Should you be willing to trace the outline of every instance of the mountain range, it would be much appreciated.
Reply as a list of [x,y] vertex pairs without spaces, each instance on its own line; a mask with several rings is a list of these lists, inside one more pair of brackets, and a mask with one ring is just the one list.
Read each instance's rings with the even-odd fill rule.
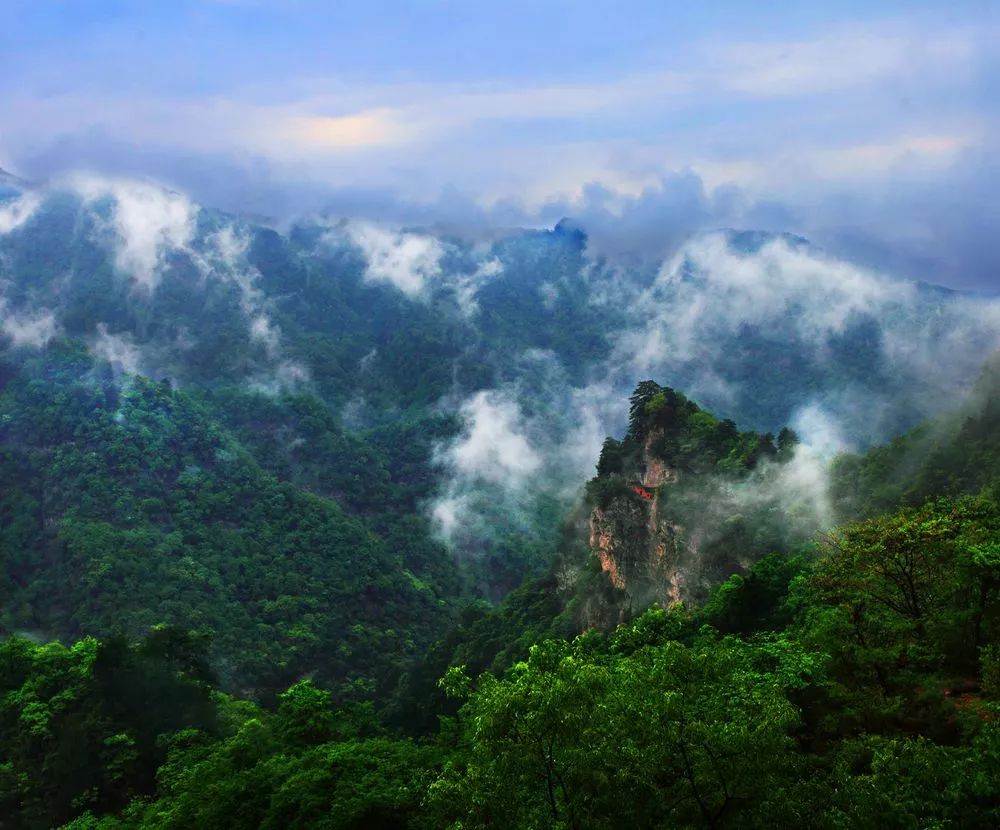
[[[583,756],[609,736],[566,750],[573,756],[541,763],[551,788],[556,763],[583,772],[559,795],[502,808],[501,783],[535,762],[507,752],[524,737],[515,713],[577,713],[586,722],[585,692],[614,710],[611,674],[636,697],[679,672],[717,709],[681,712],[708,730],[674,815],[656,798],[636,795],[634,820],[713,826],[750,777],[711,754],[752,751],[719,717],[726,691],[742,676],[750,696],[733,705],[742,723],[761,715],[780,787],[802,781],[782,765],[823,765],[827,747],[867,729],[891,737],[918,721],[947,745],[974,745],[906,699],[917,686],[951,694],[996,633],[993,501],[997,481],[999,300],[875,273],[829,256],[798,236],[725,229],[688,238],[665,262],[627,263],[590,255],[586,230],[572,221],[474,238],[316,216],[282,224],[221,213],[153,183],[80,175],[40,187],[0,174],[0,630],[5,635],[0,692],[0,804],[20,804],[24,827],[117,825],[228,826],[191,787],[200,775],[222,788],[246,739],[249,769],[294,793],[287,816],[274,792],[246,826],[313,826],[300,778],[341,769],[353,792],[381,793],[342,826],[488,826],[495,809],[500,826],[581,826],[565,810],[614,811],[595,794],[606,761]],[[881,591],[868,552],[916,538],[941,555],[918,572],[945,622],[927,623],[925,607],[870,619],[852,591]],[[176,697],[144,718],[148,676]],[[697,775],[721,787],[713,808],[699,802]],[[370,758],[408,778],[368,780]],[[990,682],[985,673],[972,686],[974,718]],[[847,551],[873,584],[850,583]],[[643,716],[624,708],[609,721],[617,730]],[[776,804],[758,799],[760,827],[774,820]],[[954,585],[939,574],[943,557],[956,558]],[[780,755],[794,734],[801,743],[798,761]],[[639,764],[622,786],[644,793]],[[861,640],[849,647],[850,605]],[[533,709],[549,689],[556,709]],[[954,645],[974,629],[974,648]]]

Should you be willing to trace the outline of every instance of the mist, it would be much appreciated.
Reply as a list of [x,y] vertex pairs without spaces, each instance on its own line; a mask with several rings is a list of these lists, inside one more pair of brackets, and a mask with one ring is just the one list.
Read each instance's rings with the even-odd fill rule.
[[[564,223],[550,233],[495,228],[472,239],[362,218],[337,223],[322,215],[276,225],[261,224],[199,205],[186,195],[147,182],[71,175],[46,188],[23,187],[0,204],[0,239],[13,245],[0,258],[8,282],[0,319],[5,334],[15,347],[40,348],[65,329],[61,287],[91,278],[87,273],[53,273],[49,284],[12,289],[10,269],[18,238],[70,199],[80,207],[74,230],[80,241],[107,255],[114,270],[108,280],[134,315],[128,320],[96,319],[86,335],[91,351],[126,375],[141,372],[185,382],[191,362],[207,348],[194,320],[168,329],[150,324],[165,301],[181,287],[237,319],[253,360],[239,369],[247,387],[272,394],[315,389],[295,327],[250,255],[255,239],[266,232],[317,279],[335,280],[350,272],[387,302],[447,321],[465,345],[448,369],[454,380],[435,407],[461,424],[455,437],[438,443],[433,460],[441,477],[437,496],[424,506],[439,536],[458,555],[480,555],[508,533],[539,539],[552,532],[554,515],[571,507],[594,470],[602,440],[624,432],[628,396],[638,381],[649,378],[678,389],[718,416],[766,433],[790,424],[804,439],[795,463],[742,489],[712,498],[738,514],[743,499],[793,500],[796,521],[820,527],[830,522],[823,468],[839,452],[865,448],[958,405],[985,358],[1000,346],[1000,299],[941,290],[842,258],[802,237],[758,231],[701,231],[677,227],[663,235],[664,256],[645,262],[613,251],[601,238],[610,226]],[[545,315],[558,314],[566,301],[601,325],[606,346],[581,363],[559,347],[529,345],[540,331],[524,330],[514,351],[491,352],[489,329],[504,291]],[[357,385],[338,390],[345,424],[364,429],[364,383],[377,382],[380,348],[374,345],[358,357]],[[687,202],[711,206],[695,176],[687,176],[677,214]],[[461,380],[470,360],[490,370],[472,385]],[[647,193],[614,221],[632,221]],[[587,197],[595,204],[611,197],[595,190]]]

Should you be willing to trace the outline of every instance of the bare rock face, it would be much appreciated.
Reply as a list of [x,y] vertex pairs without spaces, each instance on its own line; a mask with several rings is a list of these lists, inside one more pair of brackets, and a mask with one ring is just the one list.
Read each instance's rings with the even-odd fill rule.
[[654,454],[652,449],[662,436],[662,431],[654,431],[647,438],[644,444],[644,466],[641,479],[642,485],[647,488],[656,488],[662,485],[674,483],[678,480],[678,473],[676,469],[670,467],[661,459]]
[[677,481],[677,470],[667,466],[662,460],[655,458],[649,458],[646,468],[642,476],[642,485],[648,488],[656,488],[662,485],[674,483]]
[[[589,522],[589,544],[610,584],[623,595],[622,616],[626,617],[652,604],[666,606],[684,599],[684,588],[679,569],[682,546],[680,542],[680,528],[662,514],[656,492],[648,499],[631,490],[625,490],[603,507],[593,507]],[[647,487],[669,486],[671,471],[664,467],[657,467]]]

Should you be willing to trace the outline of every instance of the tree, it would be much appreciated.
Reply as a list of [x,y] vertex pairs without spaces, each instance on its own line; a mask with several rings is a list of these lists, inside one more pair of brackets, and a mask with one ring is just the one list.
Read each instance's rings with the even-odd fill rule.
[[638,383],[636,388],[629,400],[630,404],[629,411],[629,435],[637,440],[641,440],[645,437],[648,420],[647,405],[658,395],[665,391],[662,386],[651,380],[646,380]]
[[517,665],[505,679],[484,675],[460,714],[471,749],[468,758],[447,770],[430,791],[431,809],[452,827],[562,827],[717,826],[738,812],[764,805],[770,784],[786,775],[792,746],[787,734],[797,721],[797,713],[786,697],[787,688],[804,684],[813,668],[809,657],[786,641],[776,640],[760,647],[707,634],[690,647],[674,642],[645,646],[628,653],[607,654],[592,637],[584,636],[572,643],[548,641],[532,648],[528,661]]
[[597,473],[598,477],[603,477],[615,474],[621,474],[623,471],[623,462],[624,458],[621,443],[611,437],[607,437],[603,443],[597,466]]

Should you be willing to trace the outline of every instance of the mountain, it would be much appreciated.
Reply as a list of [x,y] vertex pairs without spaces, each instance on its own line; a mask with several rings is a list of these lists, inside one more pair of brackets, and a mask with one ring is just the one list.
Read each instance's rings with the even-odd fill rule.
[[1000,481],[1000,355],[995,353],[987,360],[971,393],[961,406],[941,417],[927,421],[884,446],[873,448],[864,454],[846,454],[837,459],[832,471],[831,490],[841,516],[850,517],[876,514],[903,504],[916,505],[936,496],[966,494],[987,490],[997,491]]
[[427,541],[427,530],[412,516],[365,522],[358,505],[382,497],[395,509],[406,494],[379,465],[383,458],[332,429],[312,428],[319,458],[332,464],[323,485],[347,487],[361,472],[372,484],[356,488],[347,503],[357,511],[352,517],[332,499],[318,496],[265,470],[238,439],[198,401],[169,384],[138,377],[122,388],[109,368],[82,349],[54,345],[7,377],[0,403],[0,462],[4,484],[0,500],[0,545],[4,555],[3,626],[47,639],[143,632],[162,622],[211,633],[213,663],[227,687],[263,696],[308,672],[331,686],[359,678],[385,683],[394,666],[438,635],[447,618],[446,598],[455,594],[455,575],[444,553]]
[[[735,520],[708,535],[682,514],[707,501],[741,516],[743,493],[768,490],[753,471],[691,476],[683,466],[687,444],[701,448],[705,429],[734,451],[789,423],[816,454],[898,433],[956,401],[1000,331],[996,302],[890,279],[829,258],[798,237],[731,231],[694,238],[661,266],[628,267],[589,256],[585,231],[567,220],[550,230],[507,231],[486,243],[355,222],[307,219],[279,228],[214,211],[148,182],[77,177],[40,189],[12,179],[0,200],[0,434],[5,481],[0,491],[5,630],[66,639],[121,630],[137,637],[158,621],[206,629],[224,684],[266,696],[303,673],[388,694],[402,665],[447,629],[470,597],[496,602],[528,577],[543,575],[564,543],[563,518],[574,505],[603,437],[627,426],[621,402],[644,376],[687,390],[717,416],[698,409],[683,430],[630,455],[624,483],[655,462],[681,471],[680,486],[663,489],[683,534],[646,516],[651,545],[685,551],[696,534],[704,575],[691,574],[676,595],[702,599],[709,585],[775,543],[769,530],[741,556],[711,564],[713,545],[744,544],[747,531]],[[797,506],[811,528],[820,503]],[[635,501],[619,499],[604,522]],[[775,510],[773,498],[753,510]],[[288,517],[311,515],[305,527]]]
[[[4,328],[15,345],[29,346],[59,335],[81,340],[128,369],[202,388],[238,383],[268,390],[308,388],[334,409],[375,423],[410,407],[427,407],[447,396],[460,400],[481,390],[531,384],[537,366],[526,366],[525,355],[546,354],[566,375],[560,385],[580,389],[604,379],[622,396],[650,375],[696,396],[714,411],[761,431],[775,431],[807,407],[821,407],[842,426],[848,438],[877,443],[943,408],[932,401],[935,391],[961,392],[997,341],[997,302],[873,274],[827,256],[796,236],[730,231],[696,237],[660,266],[629,268],[588,256],[586,232],[567,221],[548,231],[513,231],[481,244],[415,230],[392,231],[363,222],[304,220],[280,229],[213,211],[149,183],[79,177],[47,189],[24,189],[0,202],[0,276],[4,281]],[[860,396],[870,400],[876,412],[856,412]]]
[[[943,825],[990,827],[999,819],[1000,681],[1000,507],[990,490],[1000,479],[992,454],[998,388],[992,363],[965,408],[913,433],[938,435],[936,449],[917,468],[917,481],[930,481],[945,456],[958,474],[928,502],[901,490],[904,507],[829,531],[806,545],[796,541],[796,513],[775,496],[806,450],[787,429],[775,439],[717,419],[678,391],[646,380],[632,394],[626,437],[606,440],[581,513],[567,516],[561,548],[548,575],[513,592],[495,609],[474,606],[401,677],[390,705],[377,713],[366,700],[303,678],[264,706],[219,692],[206,637],[167,625],[155,625],[142,637],[85,638],[70,647],[13,636],[0,642],[0,801],[16,827],[131,828],[326,826],[331,827],[718,826],[915,826],[929,819]],[[257,478],[223,433],[205,434],[197,405],[165,384],[139,380],[114,409],[134,437],[160,483],[170,471],[154,420],[171,413],[184,430],[164,433],[196,465],[203,506],[189,496],[188,519],[213,533],[216,516],[229,517],[260,534],[251,513],[229,513],[240,498],[224,489],[234,466],[247,487]],[[278,509],[305,545],[287,579],[309,567],[306,521],[325,535],[333,521],[350,522],[324,501],[286,488]],[[108,488],[126,500],[148,466],[131,464],[126,440],[114,455],[118,480],[61,478],[45,488],[79,490],[84,508]],[[738,517],[742,532],[695,539],[685,525],[711,502],[721,499],[701,521],[723,527]],[[56,378],[83,410],[102,409],[64,378]],[[703,596],[693,608],[671,601],[701,581]],[[878,451],[840,462],[869,470]],[[400,596],[390,616],[420,613]],[[73,406],[60,405],[44,416],[51,424]],[[297,655],[290,641],[269,656]],[[343,528],[339,536],[354,548],[361,540]],[[323,617],[296,611],[305,625]],[[280,579],[276,560],[262,571]],[[78,428],[73,446],[90,434]]]
[[[796,456],[797,436],[785,428],[775,442],[774,435],[740,431],[732,421],[720,421],[678,392],[644,380],[630,398],[630,427],[622,442],[606,439],[597,467],[598,475],[588,484],[588,545],[616,595],[609,602],[606,589],[583,598],[581,627],[624,622],[651,605],[703,601],[709,589],[773,550],[789,550],[807,541],[829,518],[822,515],[821,496],[807,489],[802,467],[816,460]],[[800,484],[798,493],[789,485],[792,478]]]

